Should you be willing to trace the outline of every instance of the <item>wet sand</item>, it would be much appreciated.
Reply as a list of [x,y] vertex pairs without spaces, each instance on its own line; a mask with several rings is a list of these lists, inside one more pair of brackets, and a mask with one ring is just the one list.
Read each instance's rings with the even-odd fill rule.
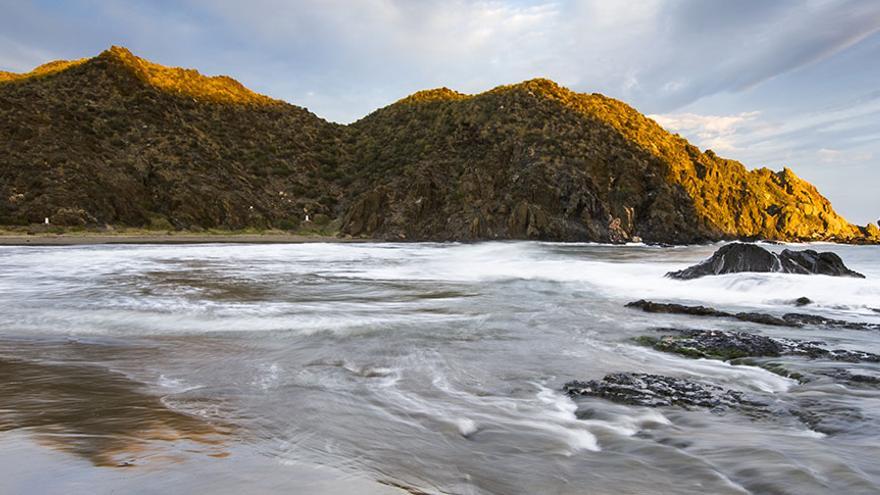
[[[0,478],[0,493],[39,493],[52,494],[109,493],[209,492],[217,494],[278,492],[288,490],[292,484],[308,494],[362,493],[372,495],[390,495],[404,493],[402,489],[326,466],[304,462],[267,462],[265,455],[249,447],[247,437],[240,436],[235,426],[176,411],[167,406],[163,398],[124,374],[89,362],[129,354],[131,349],[92,342],[87,346],[76,341],[0,339],[0,465],[17,467]],[[203,406],[211,408],[211,401],[206,399]]]
[[135,466],[143,459],[154,458],[159,453],[172,459],[183,453],[163,448],[162,444],[173,444],[190,454],[198,452],[213,457],[223,458],[229,455],[224,445],[231,429],[227,426],[208,422],[200,418],[173,411],[164,405],[159,397],[146,393],[141,385],[120,374],[101,367],[85,364],[50,364],[0,357],[0,394],[3,398],[0,413],[0,432],[23,430],[30,432],[39,444],[85,458],[96,466],[109,467]]

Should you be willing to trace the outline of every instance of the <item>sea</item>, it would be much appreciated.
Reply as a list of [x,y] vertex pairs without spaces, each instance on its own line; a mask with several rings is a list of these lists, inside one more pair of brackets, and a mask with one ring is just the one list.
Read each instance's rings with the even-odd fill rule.
[[[855,322],[880,323],[880,246],[761,244],[771,251],[806,248],[835,252],[866,279],[769,273],[739,273],[682,281],[663,276],[709,257],[721,244],[678,247],[529,242],[478,243],[357,243],[29,246],[0,246],[0,494],[152,493],[457,494],[880,494],[880,379],[880,364],[786,356],[729,362],[665,353],[643,345],[639,337],[658,335],[658,329],[716,329],[819,342],[827,348],[880,353],[880,330],[815,327],[788,328],[722,318],[647,313],[624,306],[635,299],[709,306],[729,312],[806,313]],[[740,392],[767,405],[765,415],[734,408],[648,407],[563,394],[564,383],[629,372],[663,375]],[[839,379],[843,373],[869,378],[861,381]],[[793,301],[802,296],[813,303],[795,308]]]

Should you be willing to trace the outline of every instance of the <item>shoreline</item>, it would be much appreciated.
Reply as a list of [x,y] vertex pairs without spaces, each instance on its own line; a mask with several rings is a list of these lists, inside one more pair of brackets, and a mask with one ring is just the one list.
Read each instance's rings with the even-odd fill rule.
[[31,235],[21,234],[6,234],[0,235],[0,246],[64,246],[87,245],[126,244],[159,244],[163,245],[184,244],[276,244],[327,243],[359,243],[376,242],[370,239],[347,238],[332,236],[292,234],[202,234],[183,233],[179,234],[38,234]]
[[[191,232],[169,233],[120,232],[110,234],[94,232],[71,232],[59,233],[41,232],[29,234],[16,232],[0,232],[0,246],[67,246],[90,245],[151,245],[234,244],[296,244],[319,243],[370,243],[393,242],[456,242],[469,243],[493,241],[515,241],[519,239],[495,239],[460,241],[420,241],[404,239],[395,240],[354,237],[342,237],[334,235],[272,232],[256,233],[199,233]],[[874,243],[832,241],[828,240],[800,241],[784,241],[757,239],[727,239],[693,244],[635,243],[612,244],[597,242],[569,241],[538,241],[559,243],[633,246],[637,245],[671,247],[710,245],[732,242],[761,243],[780,245],[807,246],[817,244],[829,244],[846,246],[879,245]]]

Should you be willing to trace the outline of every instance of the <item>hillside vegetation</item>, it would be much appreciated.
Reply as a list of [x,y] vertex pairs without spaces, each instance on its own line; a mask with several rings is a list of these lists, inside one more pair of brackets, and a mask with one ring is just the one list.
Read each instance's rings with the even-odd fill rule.
[[791,171],[747,170],[742,164],[702,151],[621,102],[601,95],[576,93],[541,78],[469,96],[446,88],[420,91],[347,126],[326,122],[305,109],[252,92],[230,77],[206,77],[193,70],[163,67],[135,56],[123,48],[113,47],[95,58],[47,64],[27,74],[0,74],[0,224],[23,225],[49,219],[59,225],[150,227],[180,229],[296,228],[303,220],[338,226],[343,234],[375,238],[421,240],[533,239],[623,242],[633,240],[680,243],[733,238],[875,242],[880,239],[876,226],[856,227],[835,213],[828,201]]
[[116,47],[94,58],[46,76],[19,79],[0,84],[0,224],[23,224],[41,222],[48,216],[54,224],[149,226],[178,229],[268,227],[293,228],[306,212],[331,216],[343,194],[336,184],[334,171],[340,158],[332,151],[339,147],[340,127],[320,119],[304,109],[252,93],[228,78],[207,78],[194,71],[158,68]]

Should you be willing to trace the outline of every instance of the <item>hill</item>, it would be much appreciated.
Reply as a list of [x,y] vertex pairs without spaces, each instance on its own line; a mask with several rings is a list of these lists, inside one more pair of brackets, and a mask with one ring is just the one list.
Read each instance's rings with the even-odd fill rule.
[[880,240],[878,228],[853,226],[835,213],[828,201],[791,171],[747,170],[742,164],[699,150],[625,104],[602,95],[576,93],[541,78],[469,96],[446,88],[418,92],[347,126],[330,123],[297,106],[254,93],[227,76],[207,77],[193,70],[162,67],[115,46],[92,59],[47,64],[27,74],[0,74],[0,224],[29,224],[49,216],[54,224],[147,226],[182,229],[263,227],[295,228],[306,213],[323,221],[335,220],[344,234],[375,238],[421,240],[532,239],[623,242],[629,240],[682,243],[733,238],[867,242]]
[[23,224],[41,222],[48,216],[53,223],[64,225],[113,224],[131,226],[164,226],[174,228],[294,226],[306,209],[313,213],[331,213],[343,194],[328,178],[337,165],[338,156],[328,153],[338,146],[341,127],[324,121],[304,109],[254,93],[228,77],[209,78],[189,70],[169,69],[144,61],[122,48],[113,48],[90,60],[59,64],[60,70],[40,71],[0,83],[0,224]]
[[358,142],[349,154],[357,165],[355,175],[372,190],[356,201],[346,217],[344,227],[349,234],[451,239],[521,238],[622,241],[640,238],[650,241],[684,243],[728,238],[876,240],[877,228],[858,228],[835,213],[828,201],[791,171],[747,170],[742,164],[702,151],[621,102],[598,94],[578,94],[541,78],[470,96],[443,89],[419,92],[353,123]]

